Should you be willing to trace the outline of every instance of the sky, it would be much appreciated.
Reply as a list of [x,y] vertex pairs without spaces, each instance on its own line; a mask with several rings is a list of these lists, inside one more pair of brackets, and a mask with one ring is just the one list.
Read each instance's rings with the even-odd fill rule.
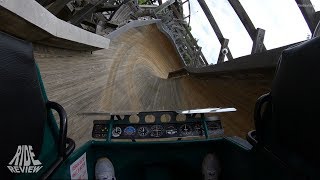
[[[308,39],[306,38],[311,35],[310,31],[295,1],[296,0],[239,0],[242,5],[251,19],[256,28],[261,28],[265,30],[265,34],[264,43],[267,49],[271,49],[297,42]],[[227,0],[205,0],[208,6],[222,32],[223,36],[229,40],[229,48],[234,58],[240,57],[251,53],[252,41],[249,35]],[[190,0],[191,10],[191,21],[190,23],[192,28],[191,32],[195,38],[199,40],[198,43],[209,64],[216,64],[220,49],[220,44],[197,0]],[[320,10],[320,0],[311,0],[316,11]],[[184,14],[189,15],[187,3],[184,4]]]

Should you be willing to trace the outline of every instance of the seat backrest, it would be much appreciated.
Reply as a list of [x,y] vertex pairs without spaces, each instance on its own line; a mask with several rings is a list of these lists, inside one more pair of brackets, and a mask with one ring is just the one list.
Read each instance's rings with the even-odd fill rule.
[[35,155],[34,159],[37,159],[40,153],[43,140],[44,126],[44,122],[47,117],[45,102],[42,95],[37,73],[36,65],[33,57],[32,44],[15,38],[6,34],[0,32],[0,108],[1,120],[0,133],[1,143],[3,151],[0,152],[1,166],[1,175],[11,175],[10,171],[6,168],[15,155],[19,145],[31,145]]
[[271,92],[268,98],[267,104],[263,114],[261,122],[256,122],[256,126],[259,144],[273,153],[283,162],[293,170],[304,169],[302,173],[312,175],[316,172],[311,170],[319,169],[320,155],[320,144],[318,131],[320,126],[320,53],[320,37],[305,42],[293,47],[284,50],[278,64]]

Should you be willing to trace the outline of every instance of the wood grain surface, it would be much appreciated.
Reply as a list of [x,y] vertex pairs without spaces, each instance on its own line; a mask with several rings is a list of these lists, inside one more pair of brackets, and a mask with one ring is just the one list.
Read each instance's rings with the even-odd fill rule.
[[167,78],[169,72],[182,68],[182,64],[174,48],[166,36],[159,31],[155,25],[149,25],[144,27],[134,28],[111,41],[109,49],[101,50],[92,53],[57,49],[34,44],[35,58],[39,66],[49,99],[59,103],[66,109],[69,118],[68,135],[76,141],[78,147],[91,138],[92,121],[96,119],[106,119],[107,116],[81,114],[85,112],[111,112],[134,111],[165,110],[170,110],[215,107],[237,107],[237,112],[221,114],[222,122],[227,136],[235,135],[245,137],[246,133],[253,128],[253,110],[256,99],[261,95],[269,91],[272,77],[261,74],[255,77],[235,78],[231,75],[224,77],[204,78],[200,79],[188,76],[171,79]]

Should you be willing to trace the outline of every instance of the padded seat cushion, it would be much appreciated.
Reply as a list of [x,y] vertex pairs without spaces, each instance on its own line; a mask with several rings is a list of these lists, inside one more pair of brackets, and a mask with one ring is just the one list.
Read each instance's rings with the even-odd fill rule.
[[308,167],[319,168],[320,156],[319,157],[320,147],[319,133],[320,131],[320,37],[318,37],[300,44],[297,46],[287,49],[283,52],[278,65],[271,92],[271,99],[264,112],[261,129],[256,129],[261,133],[262,139],[261,143],[277,156],[284,162],[294,169],[307,169]]
[[38,158],[42,146],[44,123],[47,117],[46,107],[42,96],[37,74],[35,61],[33,55],[32,44],[18,39],[1,32],[0,33],[0,100],[1,124],[0,128],[1,136],[1,145],[5,152],[1,151],[1,163],[2,167],[6,167],[15,154],[17,150],[18,145],[31,145],[36,158]]

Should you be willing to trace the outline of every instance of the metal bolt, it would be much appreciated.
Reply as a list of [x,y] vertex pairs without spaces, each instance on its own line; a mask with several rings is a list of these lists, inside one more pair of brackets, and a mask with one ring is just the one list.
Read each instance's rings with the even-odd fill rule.
[[223,48],[222,50],[222,54],[225,55],[228,53],[228,49],[227,48]]

